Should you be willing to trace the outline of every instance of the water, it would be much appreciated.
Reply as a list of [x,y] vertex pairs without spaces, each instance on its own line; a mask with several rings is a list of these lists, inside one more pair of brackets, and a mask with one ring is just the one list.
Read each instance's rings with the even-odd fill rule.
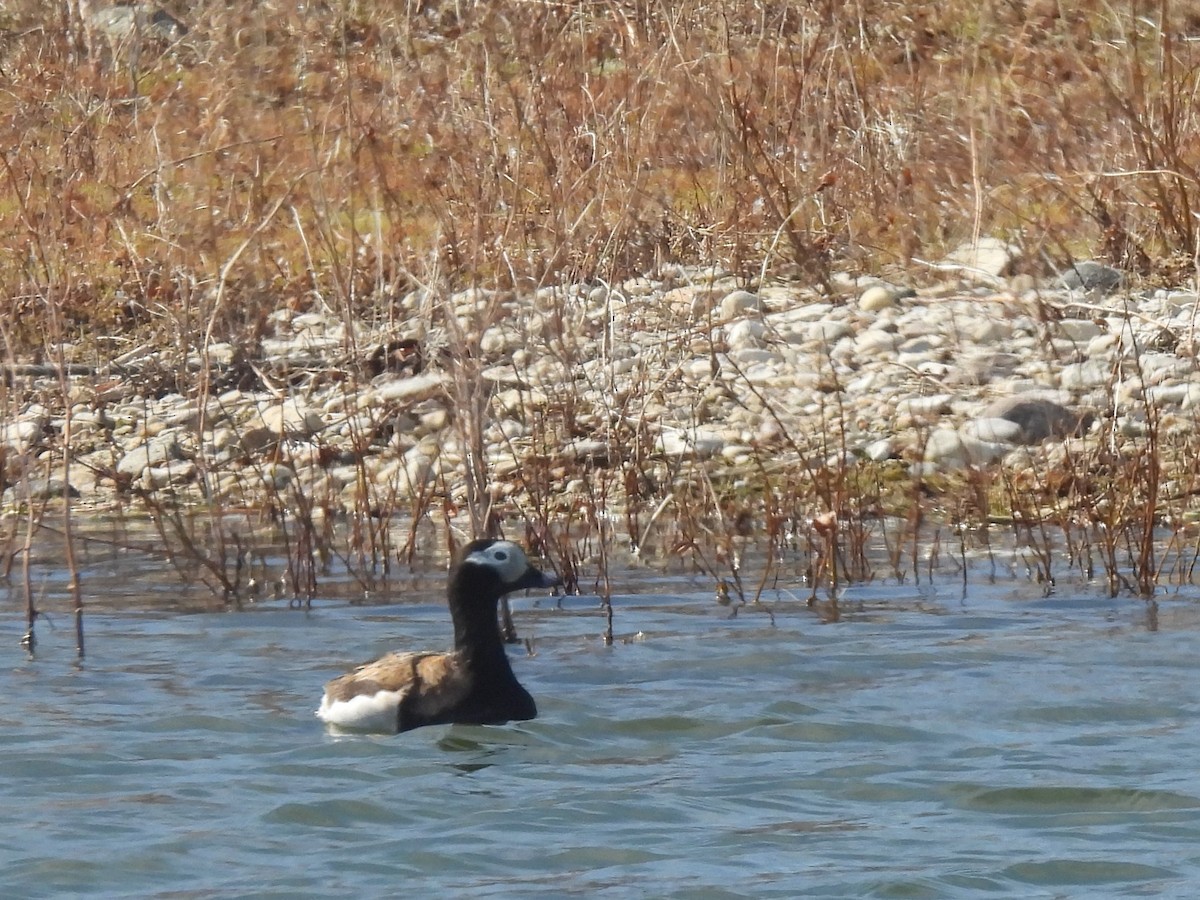
[[428,728],[395,737],[327,735],[313,715],[325,679],[386,649],[445,647],[449,631],[444,609],[434,602],[365,608],[328,600],[305,612],[272,601],[241,612],[110,611],[89,615],[89,657],[75,666],[68,622],[40,626],[39,659],[26,662],[16,649],[21,619],[14,596],[0,604],[7,669],[0,729],[0,896],[11,897],[498,897],[939,897],[1192,896],[1200,879],[1199,689],[1194,675],[1200,608],[1187,597],[1165,597],[1153,617],[1141,601],[1065,591],[1048,599],[1020,582],[925,588],[879,585],[849,589],[840,621],[828,623],[798,600],[778,597],[774,621],[748,608],[731,620],[709,592],[617,598],[615,647],[602,645],[603,618],[586,597],[563,605],[517,598],[517,624],[537,652],[514,651],[515,669],[540,704],[541,718],[513,726]]

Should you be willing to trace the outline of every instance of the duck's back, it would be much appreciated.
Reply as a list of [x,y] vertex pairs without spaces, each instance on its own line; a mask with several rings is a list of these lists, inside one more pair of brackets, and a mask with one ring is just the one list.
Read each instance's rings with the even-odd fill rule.
[[472,688],[472,683],[459,653],[391,653],[328,682],[317,716],[327,723],[345,729],[394,732],[440,721],[453,721],[455,709],[468,702]]

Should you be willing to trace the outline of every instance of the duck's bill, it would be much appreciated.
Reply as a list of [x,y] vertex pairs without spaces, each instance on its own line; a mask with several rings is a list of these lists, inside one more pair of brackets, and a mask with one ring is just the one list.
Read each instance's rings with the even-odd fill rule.
[[561,578],[555,573],[545,573],[534,567],[530,566],[516,583],[512,585],[512,589],[528,589],[551,588],[562,584]]

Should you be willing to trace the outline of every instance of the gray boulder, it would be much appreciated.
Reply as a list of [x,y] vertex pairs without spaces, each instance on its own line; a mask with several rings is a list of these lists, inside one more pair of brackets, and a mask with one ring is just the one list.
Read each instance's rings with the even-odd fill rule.
[[1050,438],[1060,438],[1078,435],[1089,427],[1094,417],[1090,411],[1077,411],[1045,398],[1017,396],[999,399],[988,406],[980,415],[980,419],[997,419],[1006,420],[1018,426],[1020,442],[1029,445],[1038,444]]
[[1123,274],[1115,268],[1093,261],[1079,261],[1058,274],[1058,281],[1064,287],[1071,290],[1078,290],[1108,294],[1120,289],[1123,283]]

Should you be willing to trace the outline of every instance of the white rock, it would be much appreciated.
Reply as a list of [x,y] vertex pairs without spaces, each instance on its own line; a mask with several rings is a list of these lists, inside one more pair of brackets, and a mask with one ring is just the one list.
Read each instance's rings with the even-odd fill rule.
[[484,331],[480,339],[480,350],[489,356],[499,355],[512,348],[519,346],[522,342],[520,336],[509,329],[498,326],[494,326]]
[[891,438],[884,438],[872,442],[864,447],[862,451],[864,456],[868,459],[877,462],[882,462],[895,456],[895,441]]
[[756,363],[744,369],[742,373],[746,382],[758,386],[775,386],[783,377],[774,363]]
[[813,323],[808,330],[808,340],[827,345],[832,344],[840,339],[853,333],[853,328],[848,322],[836,320],[827,320]]
[[1002,458],[1012,447],[1008,444],[983,441],[950,428],[937,428],[930,433],[925,444],[924,460],[943,470],[950,470],[971,466],[985,465]]
[[757,348],[763,346],[766,327],[762,321],[755,319],[743,319],[728,326],[726,333],[726,342],[731,350],[736,349]]
[[947,262],[953,265],[964,267],[963,273],[969,277],[975,277],[990,283],[1005,272],[1019,253],[1019,248],[997,238],[989,237],[981,237],[977,243],[965,243],[959,246],[946,257]]
[[484,438],[486,443],[498,444],[507,447],[509,442],[528,436],[530,429],[525,424],[514,419],[505,419],[493,423],[485,429]]
[[268,489],[281,490],[285,488],[295,480],[296,474],[291,468],[281,463],[272,462],[264,465],[261,469],[261,475],[263,482]]
[[118,473],[133,478],[138,478],[146,468],[163,466],[168,461],[180,458],[180,451],[174,432],[166,432],[130,450],[118,461],[116,468]]
[[1059,378],[1062,389],[1070,391],[1080,391],[1106,384],[1112,380],[1111,365],[1105,361],[1087,360],[1080,363],[1069,363],[1062,367]]
[[863,291],[858,300],[858,307],[862,310],[870,312],[877,312],[890,307],[894,305],[899,292],[893,286],[882,284],[874,284]]
[[437,373],[426,373],[417,376],[391,378],[380,383],[375,384],[373,390],[363,392],[358,403],[359,408],[366,408],[381,402],[414,402],[443,394],[444,377]]
[[310,437],[323,431],[326,426],[324,419],[316,412],[301,405],[297,398],[292,398],[281,404],[271,406],[261,412],[261,421],[257,424],[279,437],[290,438],[303,438]]
[[197,468],[194,462],[190,460],[182,460],[169,465],[148,467],[143,469],[140,478],[144,489],[151,490],[161,489],[171,484],[177,484],[189,481],[195,477]]
[[1143,352],[1138,358],[1142,378],[1149,384],[1161,384],[1166,381],[1178,378],[1184,378],[1191,374],[1194,368],[1194,361],[1182,359],[1174,354],[1151,352]]
[[1100,325],[1093,321],[1085,319],[1064,319],[1057,323],[1057,330],[1064,337],[1075,342],[1089,342],[1106,333]]
[[949,428],[936,428],[927,435],[924,446],[923,460],[937,467],[948,469],[960,468],[970,463],[969,455],[963,443],[963,438],[956,429]]
[[720,311],[722,319],[731,320],[752,313],[760,312],[762,308],[762,299],[757,295],[744,290],[737,290],[728,294],[721,300]]
[[895,333],[876,328],[868,328],[859,334],[855,339],[855,354],[861,357],[875,357],[883,354],[890,355],[895,353],[899,348],[902,338]]
[[917,337],[913,337],[903,341],[898,348],[900,353],[907,354],[926,354],[930,351],[940,348],[944,343],[944,338],[938,335],[926,335]]
[[1191,291],[1176,290],[1164,292],[1163,301],[1164,307],[1173,312],[1183,312],[1192,313],[1200,304],[1200,295]]
[[686,457],[707,458],[721,452],[727,442],[725,438],[715,432],[700,429],[692,431],[665,430],[656,441],[658,452],[670,457]]
[[853,371],[858,367],[854,365],[857,355],[855,348],[855,338],[848,334],[840,339],[829,349],[828,356],[829,360],[848,371]]
[[1182,406],[1189,398],[1194,385],[1190,383],[1155,385],[1145,390],[1146,400],[1155,406],[1172,405]]
[[[728,357],[743,370],[756,365],[766,365],[775,366],[782,360],[778,354],[768,349],[761,349],[743,348],[731,352]],[[710,370],[711,364],[709,360],[704,360],[706,370]]]
[[780,328],[782,323],[819,323],[829,318],[834,308],[830,302],[811,302],[809,303],[802,303],[770,316],[772,323],[780,323],[775,326]]
[[989,345],[1005,341],[1011,338],[1014,330],[1012,323],[998,320],[993,318],[981,318],[967,324],[964,330],[967,337],[976,344]]
[[421,429],[427,432],[435,432],[445,428],[449,421],[449,414],[447,410],[443,408],[438,408],[421,413],[419,421]]
[[428,441],[423,442],[405,453],[398,483],[399,489],[406,494],[416,496],[427,485],[434,475],[435,463],[438,457],[438,449],[436,445]]
[[871,370],[864,372],[857,377],[848,381],[845,385],[845,391],[849,396],[860,397],[874,393],[891,386],[891,381],[884,372]]
[[232,411],[239,409],[245,406],[249,399],[249,394],[238,389],[233,389],[222,394],[216,398],[217,406],[228,414]]
[[564,448],[564,453],[578,460],[603,460],[608,458],[611,449],[606,441],[577,439],[568,443]]
[[[702,356],[680,362],[680,374],[692,384],[697,384],[711,378],[712,372],[712,359],[708,356]],[[717,354],[720,365],[726,365],[730,358],[725,354]]]
[[1016,444],[1021,443],[1023,438],[1023,430],[1021,424],[1002,418],[987,417],[970,420],[961,427],[960,431],[964,436],[974,438],[986,442]]
[[548,405],[549,399],[546,394],[539,390],[511,388],[497,393],[493,399],[501,410],[510,415],[523,415],[532,410],[542,408]]
[[901,400],[896,409],[914,416],[937,415],[943,415],[950,412],[952,396],[948,394],[938,394],[922,397],[913,397]]
[[44,425],[41,421],[25,419],[20,421],[0,424],[0,445],[6,445],[21,453],[26,452],[41,433]]
[[1193,382],[1189,382],[1187,386],[1188,388],[1187,393],[1181,405],[1183,409],[1193,409],[1200,405],[1200,383]]
[[1084,350],[1084,355],[1089,359],[1109,358],[1121,345],[1121,338],[1109,332],[1102,329],[1098,335],[1087,342],[1087,346]]
[[896,363],[901,366],[908,369],[919,371],[928,364],[940,361],[941,357],[941,351],[924,351],[915,353],[901,353],[896,356]]

